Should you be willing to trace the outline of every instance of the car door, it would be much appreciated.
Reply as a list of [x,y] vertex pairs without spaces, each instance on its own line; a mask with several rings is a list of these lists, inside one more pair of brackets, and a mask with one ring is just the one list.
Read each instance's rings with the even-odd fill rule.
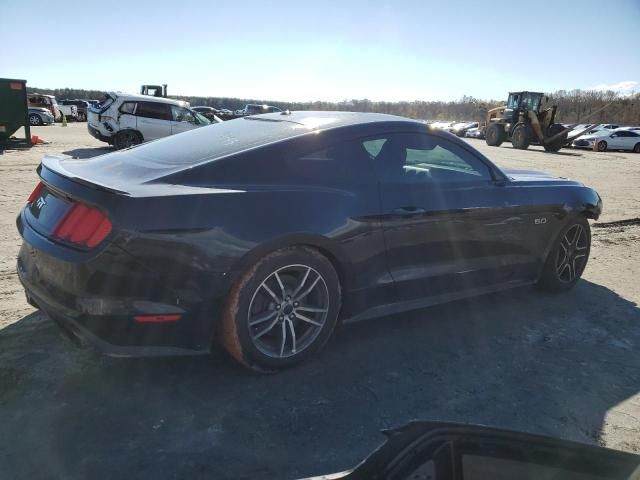
[[640,134],[636,131],[630,131],[632,130],[628,131],[627,130],[626,150],[632,150],[636,152],[636,153],[640,153]]
[[171,133],[175,134],[187,131],[198,127],[199,125],[193,113],[188,109],[180,106],[172,105],[171,108],[172,119],[171,126]]
[[142,134],[145,141],[149,141],[171,135],[171,110],[169,104],[159,102],[137,101],[136,116],[136,123],[137,129]]
[[633,150],[635,144],[638,140],[635,133],[630,131],[620,130],[612,133],[609,139],[610,141],[609,146],[608,144],[609,149],[629,150]]
[[504,179],[496,177],[482,159],[471,151],[440,136],[418,133],[397,133],[363,140],[363,145],[372,156],[380,182],[381,205],[382,213],[380,217],[387,251],[388,266],[397,288],[399,301],[409,301],[432,296],[456,294],[472,290],[490,289],[498,285],[518,281],[532,275],[535,260],[532,254],[523,248],[522,240],[528,221],[512,192],[504,187]]

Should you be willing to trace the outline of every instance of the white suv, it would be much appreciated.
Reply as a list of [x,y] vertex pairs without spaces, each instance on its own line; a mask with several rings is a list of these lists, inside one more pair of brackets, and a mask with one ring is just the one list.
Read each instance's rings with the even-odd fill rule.
[[112,145],[117,149],[127,148],[131,146],[200,127],[211,123],[206,117],[190,109],[187,102],[158,97],[117,93],[109,93],[97,107],[93,106],[88,109],[87,120],[87,127],[90,134],[96,138]]

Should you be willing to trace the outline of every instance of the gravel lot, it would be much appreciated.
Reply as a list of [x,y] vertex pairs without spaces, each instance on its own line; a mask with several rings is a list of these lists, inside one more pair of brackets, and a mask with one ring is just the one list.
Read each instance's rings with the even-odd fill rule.
[[550,435],[640,453],[640,353],[640,293],[640,154],[567,150],[548,155],[536,146],[527,151],[487,147],[484,141],[469,141],[502,167],[542,170],[579,180],[597,189],[604,200],[604,214],[593,230],[592,256],[582,281],[567,295],[549,295],[527,288],[343,327],[320,356],[296,369],[272,376],[256,376],[235,365],[222,351],[210,357],[131,360],[105,358],[89,350],[79,350],[64,341],[53,324],[26,303],[14,269],[20,241],[14,219],[37,181],[35,169],[45,152],[62,152],[83,158],[110,151],[87,134],[85,123],[66,126],[36,127],[31,131],[50,143],[25,151],[10,151],[0,156],[0,434],[0,478],[14,479],[191,478],[291,478],[336,471],[352,466],[383,440],[378,430],[417,419],[471,422]]

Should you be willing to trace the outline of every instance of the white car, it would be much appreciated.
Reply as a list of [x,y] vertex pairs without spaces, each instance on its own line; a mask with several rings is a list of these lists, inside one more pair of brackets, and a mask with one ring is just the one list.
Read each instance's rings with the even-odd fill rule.
[[188,103],[167,98],[117,93],[109,93],[98,107],[89,107],[87,118],[87,127],[90,134],[96,138],[112,145],[117,149],[127,148],[145,142],[183,132],[212,123],[206,117],[190,109]]
[[625,150],[632,151],[636,153],[640,153],[640,132],[621,128],[611,131],[607,130],[603,130],[593,135],[586,135],[573,142],[573,147],[584,148],[593,148],[595,142],[598,151],[617,150]]

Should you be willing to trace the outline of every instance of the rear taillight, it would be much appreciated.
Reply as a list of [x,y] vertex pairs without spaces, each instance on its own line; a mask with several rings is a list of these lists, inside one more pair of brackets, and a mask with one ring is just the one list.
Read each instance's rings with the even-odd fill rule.
[[92,248],[98,245],[108,236],[112,229],[112,225],[109,219],[101,212],[82,203],[74,203],[54,229],[52,233],[53,237],[81,246]]
[[27,202],[29,204],[36,200],[39,196],[44,186],[44,185],[42,181],[40,181],[29,196]]

